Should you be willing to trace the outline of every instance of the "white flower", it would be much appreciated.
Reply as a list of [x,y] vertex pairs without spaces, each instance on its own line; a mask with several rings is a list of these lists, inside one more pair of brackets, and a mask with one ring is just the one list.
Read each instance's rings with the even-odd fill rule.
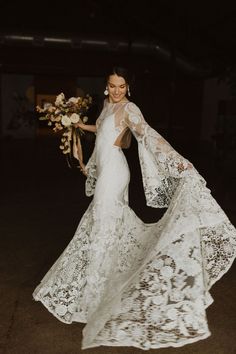
[[215,253],[216,254],[215,250],[213,246],[209,244],[210,245],[206,245],[205,249],[205,253],[207,258],[214,258]]
[[161,269],[162,268],[164,263],[162,259],[156,259],[158,260],[154,260],[152,263],[152,265],[154,268]]
[[73,97],[72,97],[67,101],[73,103],[75,104],[78,103],[79,98]]
[[70,153],[70,149],[69,148],[66,150],[61,151],[64,153],[62,154],[65,154]]
[[72,304],[68,305],[68,310],[71,314],[72,313],[76,312],[76,309],[77,307],[75,303],[70,303]]
[[45,102],[43,108],[45,110],[50,110],[48,109],[52,107],[52,104],[48,102]]
[[71,122],[74,123],[78,123],[80,119],[80,117],[77,113],[73,113],[70,117]]
[[160,272],[163,277],[167,277],[168,278],[172,277],[173,273],[173,269],[169,266],[164,266],[160,271]]
[[174,330],[177,326],[177,325],[176,321],[170,321],[172,322],[168,322],[162,326],[163,329],[169,331]]
[[151,324],[160,325],[163,323],[163,315],[158,308],[154,308],[152,307],[147,311],[146,316],[148,320]]
[[201,268],[198,262],[192,259],[188,259],[185,269],[186,269],[186,273],[190,276],[194,276],[198,274],[201,269]]
[[165,265],[171,265],[173,261],[172,258],[168,257],[167,258],[166,257],[164,261]]
[[71,125],[71,121],[69,117],[67,115],[63,115],[61,121],[62,125],[66,126],[64,127],[69,127]]
[[177,288],[184,288],[182,287],[186,284],[185,283],[187,276],[183,273],[179,274],[178,274],[174,277],[173,282],[174,286]]
[[64,305],[58,304],[55,309],[56,313],[60,316],[66,315],[65,314],[67,311],[67,307]]
[[[69,292],[69,293],[71,296],[75,296],[79,293],[78,292],[76,288],[72,288]],[[79,280],[78,281],[79,283]]]
[[65,137],[68,137],[69,138],[71,134],[70,131],[67,131],[63,133],[64,138]]
[[233,254],[233,248],[231,244],[225,242],[223,245],[223,250],[230,255]]
[[52,305],[51,300],[50,298],[46,297],[44,298],[44,302],[48,307]]
[[83,123],[86,123],[88,121],[88,117],[86,116],[84,116],[83,119]]
[[118,337],[120,341],[121,340],[123,339],[124,340],[127,336],[127,332],[124,330],[118,328],[117,331],[117,339]]
[[198,331],[198,333],[204,333],[205,331],[205,327],[201,322],[196,314],[197,313],[189,313],[184,315],[183,319],[186,325],[186,327],[189,327],[196,331]]
[[155,291],[155,292],[159,291],[160,292],[164,288],[164,284],[161,283],[158,277],[154,277],[154,281],[150,281],[149,284],[149,288],[151,292]]
[[55,123],[56,122],[60,122],[61,120],[61,116],[58,116],[54,118]]
[[64,298],[66,295],[66,291],[64,290],[60,290],[57,295],[58,295],[59,298]]
[[141,122],[141,118],[139,116],[131,114],[129,117],[130,121],[135,124],[139,124]]
[[158,155],[158,159],[160,162],[164,162],[166,159],[166,155],[163,153],[159,153]]
[[178,312],[175,308],[172,308],[168,310],[167,313],[167,317],[172,320],[175,320],[177,318]]
[[63,104],[63,102],[65,98],[64,94],[62,93],[60,93],[56,98],[55,105],[57,106],[61,106],[59,105]]
[[181,291],[184,292],[185,296],[191,299],[198,299],[201,295],[201,291],[199,287],[198,286],[194,286],[192,287],[188,286],[186,287]]
[[157,305],[159,305],[163,304],[166,300],[165,296],[163,295],[158,295],[152,298],[152,302]]
[[184,294],[185,296],[184,292],[178,289],[173,289],[170,294],[170,300],[173,302],[178,302],[183,300],[184,298]]
[[132,310],[133,303],[133,299],[131,298],[127,298],[126,299],[125,298],[123,302],[123,306],[122,306],[124,311],[122,312],[128,312],[131,308]]
[[134,324],[130,326],[129,330],[131,331],[132,335],[138,338],[145,338],[147,335],[147,331],[145,327],[141,325],[138,325]]
[[48,112],[52,113],[56,110],[55,109],[52,105],[47,108]]

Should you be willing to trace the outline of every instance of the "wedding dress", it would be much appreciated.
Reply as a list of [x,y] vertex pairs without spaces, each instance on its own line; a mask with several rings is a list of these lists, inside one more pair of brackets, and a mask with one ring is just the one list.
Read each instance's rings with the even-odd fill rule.
[[[33,296],[36,301],[41,301],[51,313],[64,323],[79,322],[86,323],[83,332],[82,349],[103,345],[110,346],[131,346],[146,349],[172,346],[177,347],[203,339],[210,335],[207,322],[206,309],[213,301],[209,291],[211,287],[230,267],[235,256],[236,230],[215,200],[206,186],[206,182],[189,161],[176,152],[164,138],[148,125],[138,107],[131,102],[110,103],[105,99],[104,107],[96,123],[97,131],[94,151],[87,164],[86,194],[94,197],[80,222],[74,237],[34,291]],[[165,214],[155,223],[148,224],[141,221],[128,204],[129,169],[122,148],[129,146],[131,131],[138,141],[138,150],[147,205],[156,208],[167,208]]]

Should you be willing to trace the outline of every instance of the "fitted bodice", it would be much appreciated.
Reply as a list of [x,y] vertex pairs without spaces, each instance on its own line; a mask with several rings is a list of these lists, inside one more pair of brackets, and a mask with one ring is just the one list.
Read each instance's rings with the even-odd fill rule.
[[124,155],[120,147],[115,145],[114,144],[120,134],[120,130],[115,126],[115,117],[114,113],[105,110],[99,118],[99,123],[97,131],[96,141],[95,145],[96,155],[96,163],[98,171],[96,172],[100,173],[106,167],[114,169],[113,163],[117,163],[119,160],[123,160]]
[[99,125],[97,131],[96,141],[96,145],[104,144],[105,142],[105,145],[114,145],[114,143],[116,139],[119,134],[119,130],[115,127],[114,117],[114,113],[104,112],[103,112],[102,116],[98,118],[100,119]]
[[97,128],[97,137],[96,141],[98,145],[99,144],[105,142],[110,146],[117,146],[123,148],[127,148],[130,146],[131,138],[131,132],[125,123],[125,117],[127,114],[125,110],[125,106],[127,105],[129,101],[120,102],[116,103],[110,103],[107,101],[105,101],[103,110],[102,110],[101,114],[97,120],[96,124]]

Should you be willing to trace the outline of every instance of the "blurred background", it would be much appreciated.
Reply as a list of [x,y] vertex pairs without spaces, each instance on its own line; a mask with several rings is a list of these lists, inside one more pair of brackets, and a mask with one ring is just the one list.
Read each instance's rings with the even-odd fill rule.
[[[131,90],[131,98],[140,108],[149,124],[159,131],[177,150],[195,163],[202,173],[209,174],[208,179],[210,185],[214,190],[224,182],[220,179],[229,175],[227,182],[235,192],[234,184],[235,177],[232,167],[235,163],[236,135],[236,75],[235,60],[236,6],[230,2],[220,3],[212,1],[146,1],[145,4],[131,1],[88,0],[59,5],[58,3],[41,1],[38,5],[31,3],[3,1],[0,6],[0,132],[3,157],[8,153],[5,163],[10,164],[18,152],[17,163],[21,165],[22,158],[26,160],[28,166],[32,164],[24,152],[36,154],[36,146],[40,149],[47,143],[55,146],[54,138],[58,138],[46,124],[39,121],[34,107],[46,101],[54,101],[57,94],[63,91],[67,98],[88,93],[93,97],[93,104],[89,113],[89,121],[92,125],[99,115],[104,97],[103,93],[105,85],[104,78],[107,68],[113,65],[123,65],[129,69],[136,80]],[[83,144],[85,160],[89,157],[93,147],[94,139],[91,134],[86,134]],[[58,158],[59,153],[55,149],[53,158]],[[131,150],[125,154],[133,154]]]
[[[80,346],[72,340],[73,334],[77,339],[78,329],[65,328],[41,307],[32,302],[31,295],[34,288],[71,239],[80,219],[91,200],[85,197],[84,190],[85,178],[77,168],[68,168],[65,158],[59,148],[60,134],[56,134],[43,122],[39,121],[35,107],[46,101],[53,102],[58,94],[63,92],[66,98],[88,94],[92,95],[93,103],[88,113],[90,125],[94,123],[102,108],[105,87],[104,76],[108,67],[115,65],[128,67],[135,79],[130,98],[139,106],[147,122],[168,140],[175,149],[191,161],[206,180],[212,193],[234,224],[236,224],[236,168],[236,6],[234,2],[157,0],[144,2],[100,0],[88,0],[62,3],[52,1],[26,2],[0,1],[0,105],[1,221],[0,227],[2,255],[0,259],[2,286],[2,311],[5,319],[0,343],[6,353],[78,353]],[[152,222],[160,217],[164,211],[146,208],[135,139],[133,138],[132,147],[125,152],[131,170],[130,205],[145,222]],[[195,353],[229,353],[235,346],[228,331],[228,338],[221,338],[221,329],[216,326],[213,337],[206,341],[210,348],[194,343]],[[95,136],[88,133],[82,139],[85,163],[93,150]],[[229,319],[232,307],[220,314],[220,306],[216,306],[210,315],[211,325],[217,324],[219,316],[222,324],[226,314]],[[46,342],[36,340],[36,335],[49,333],[48,323],[51,327],[51,334]],[[221,304],[222,290],[215,290],[215,296]],[[64,335],[70,338],[69,343],[64,340]],[[185,348],[181,353],[192,353]],[[25,330],[29,334],[25,342]],[[228,299],[232,298],[233,294],[228,293]],[[127,353],[137,353],[133,349]]]
[[212,151],[216,162],[221,162],[230,155],[235,146],[235,120],[236,104],[234,88],[236,79],[235,58],[235,6],[226,1],[224,5],[211,1],[147,1],[143,3],[136,3],[132,1],[88,0],[60,5],[54,2],[27,3],[21,2],[0,2],[0,76],[1,103],[0,119],[1,139],[37,139],[41,135],[53,133],[39,122],[34,107],[46,100],[53,100],[58,93],[64,92],[67,97],[89,93],[93,98],[93,108],[90,117],[90,123],[99,115],[104,97],[104,76],[108,67],[113,64],[126,66],[134,74],[135,80],[131,98],[139,105],[147,121],[180,149],[189,154],[191,149]]

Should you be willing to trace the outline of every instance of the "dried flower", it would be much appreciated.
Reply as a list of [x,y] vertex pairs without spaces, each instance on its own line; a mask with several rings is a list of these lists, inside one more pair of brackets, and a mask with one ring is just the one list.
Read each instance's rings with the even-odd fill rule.
[[84,115],[88,109],[92,102],[92,98],[88,95],[84,97],[71,97],[66,101],[64,93],[60,93],[56,98],[54,104],[45,102],[43,106],[44,107],[36,106],[36,111],[43,115],[38,118],[41,120],[46,120],[48,125],[51,126],[54,132],[62,131],[62,135],[61,142],[59,147],[62,151],[63,154],[70,154],[66,156],[70,156],[73,152],[72,145],[79,139],[79,135],[84,132],[79,128],[75,128],[75,124],[82,120],[84,124],[88,121],[88,117]]
[[63,104],[65,99],[65,97],[63,93],[60,94],[56,97],[55,106],[59,106]]
[[72,123],[70,119],[67,115],[63,115],[61,120],[62,126],[63,124],[66,128],[67,127],[71,126],[71,122]]
[[71,122],[74,123],[74,124],[79,122],[80,118],[80,117],[77,113],[73,113],[70,117]]
[[74,104],[77,104],[80,98],[81,97],[72,97],[67,101],[72,103]]

